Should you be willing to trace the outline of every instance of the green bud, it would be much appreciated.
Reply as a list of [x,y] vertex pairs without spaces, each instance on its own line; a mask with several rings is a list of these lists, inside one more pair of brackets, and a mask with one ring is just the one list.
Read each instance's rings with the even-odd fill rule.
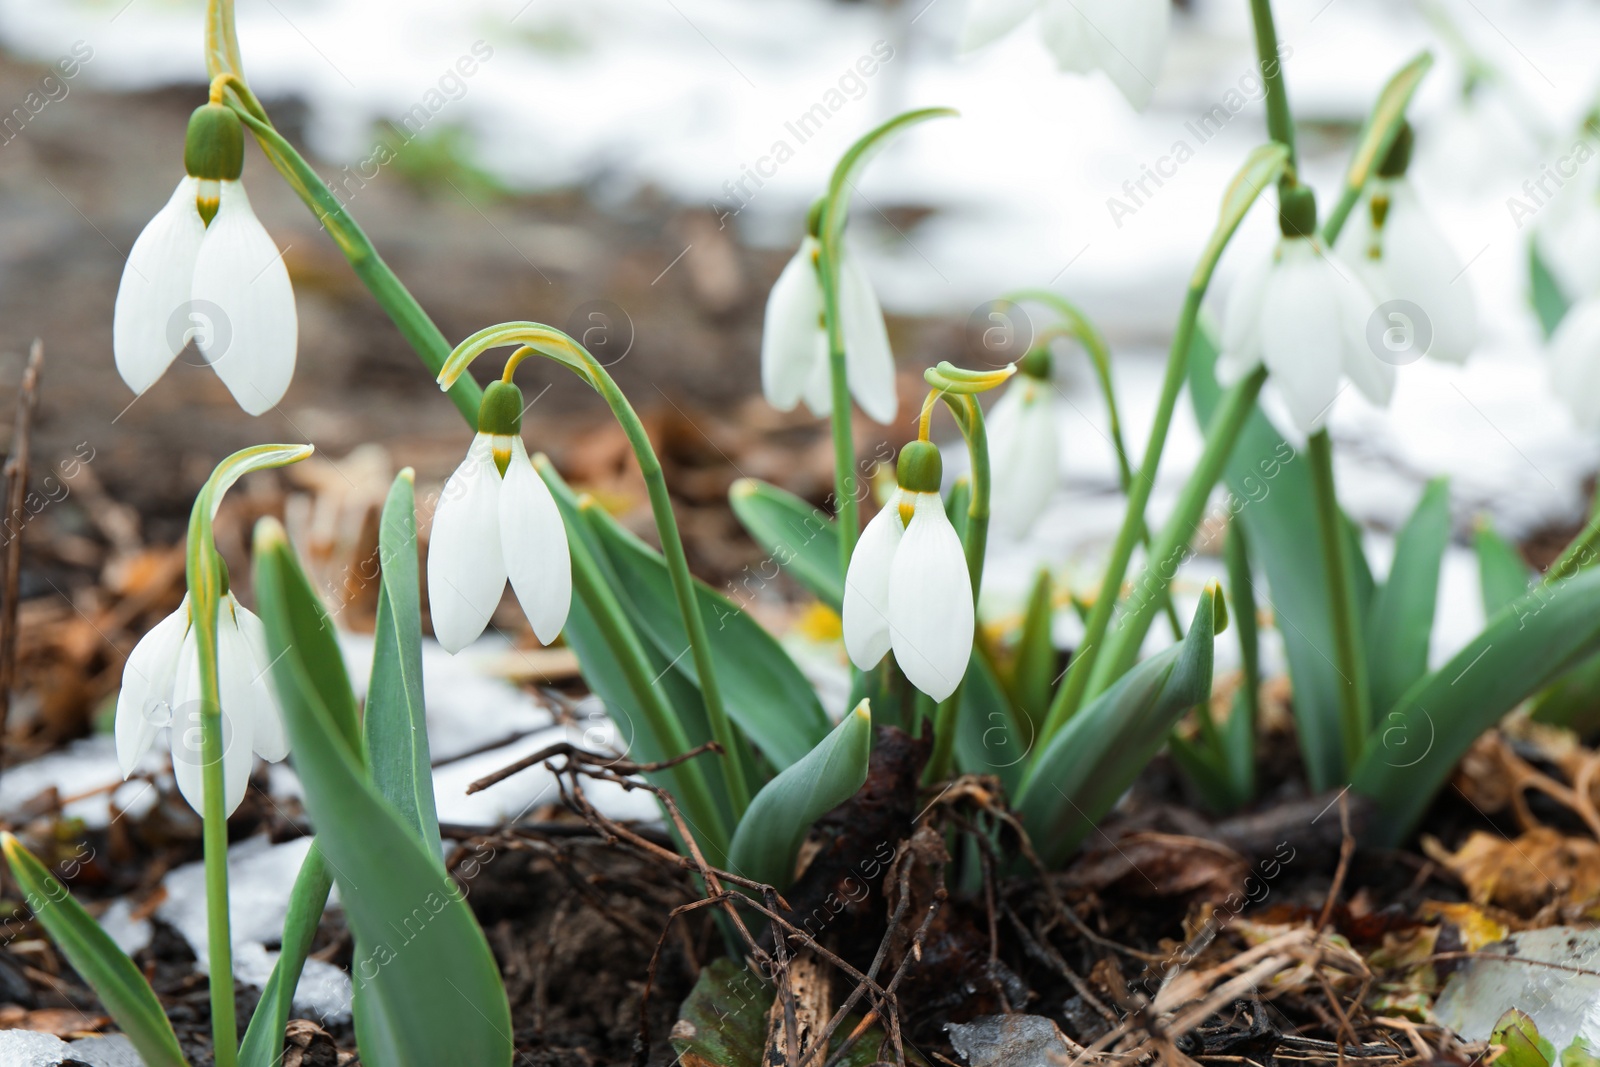
[[1023,374],[1038,380],[1048,381],[1052,376],[1053,364],[1053,358],[1049,350],[1041,347],[1029,351],[1018,363],[1018,370]]
[[1410,163],[1414,147],[1414,132],[1408,120],[1403,122],[1389,151],[1377,169],[1377,176],[1385,178],[1399,178],[1405,175]]
[[806,225],[807,232],[811,237],[820,239],[822,219],[826,204],[826,197],[819,197],[811,206],[808,211]]
[[908,444],[901,450],[898,462],[897,481],[903,491],[920,493],[939,493],[942,480],[942,457],[937,447],[930,442],[918,440]]
[[1317,213],[1315,195],[1308,186],[1295,185],[1283,189],[1280,195],[1280,229],[1284,237],[1295,237],[1308,238],[1316,235]]
[[244,142],[243,127],[237,115],[224,104],[208,103],[196,109],[190,118],[185,144],[185,168],[190,176],[206,181],[237,181],[242,174]]
[[478,432],[499,436],[516,436],[520,434],[522,413],[524,406],[523,394],[516,385],[498,380],[491,383],[484,391],[478,418]]

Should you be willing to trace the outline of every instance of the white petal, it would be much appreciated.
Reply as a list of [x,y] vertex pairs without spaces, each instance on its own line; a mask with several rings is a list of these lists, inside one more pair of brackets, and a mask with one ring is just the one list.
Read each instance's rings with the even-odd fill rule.
[[242,185],[235,181],[222,181],[219,211],[206,231],[195,266],[192,293],[194,314],[199,317],[215,316],[215,321],[202,324],[196,337],[200,349],[243,409],[254,416],[276,407],[292,380],[297,351],[297,314],[289,276],[278,249],[254,215]]
[[917,688],[940,702],[953,694],[967,670],[976,626],[970,579],[962,546],[937,493],[916,493],[915,513],[895,554],[890,574],[889,616],[896,663]]
[[781,273],[769,295],[763,329],[761,360],[763,390],[769,403],[778,410],[789,411],[795,407],[815,372],[820,355],[825,363],[824,304],[815,261],[819,246],[817,240],[808,236]]
[[[255,754],[270,762],[279,762],[289,754],[290,745],[281,710],[270,675],[271,660],[264,625],[256,615],[232,599],[231,594],[227,599],[230,603],[238,633],[232,658],[238,663],[238,668],[230,668],[225,651],[223,670],[236,669],[247,676],[248,694],[241,688],[239,698],[243,707],[250,708],[252,746]],[[224,631],[219,622],[219,643]]]
[[1581,425],[1588,429],[1600,428],[1600,297],[1592,297],[1573,307],[1562,320],[1550,341],[1550,375],[1555,392]]
[[118,761],[125,778],[133,772],[139,761],[151,746],[159,730],[170,719],[174,682],[184,635],[188,627],[187,597],[183,605],[156,625],[136,644],[125,665],[115,716],[115,736]]
[[1229,293],[1224,313],[1221,349],[1214,371],[1217,380],[1225,387],[1236,383],[1261,363],[1260,323],[1267,282],[1275,261],[1275,255],[1267,255],[1253,262],[1235,280]]
[[1103,70],[1135,109],[1142,110],[1149,103],[1163,65],[1170,30],[1171,0],[1045,0],[1043,23],[1045,39],[1063,69],[1084,72],[1097,68]]
[[966,16],[959,36],[958,49],[963,53],[974,51],[998,39],[1017,27],[1038,5],[1038,0],[968,0]]
[[500,538],[505,567],[518,600],[541,643],[552,644],[563,628],[570,608],[571,594],[570,552],[562,518],[549,489],[533,467],[520,438],[513,438],[511,459],[501,487],[499,506]]
[[[1059,441],[1048,387],[1031,381],[1015,381],[992,412],[990,446],[992,476],[991,501],[995,524],[1017,539],[1026,536],[1046,507],[1059,477]],[[1015,397],[1015,404],[1005,411],[1001,408]]]
[[206,229],[196,205],[197,181],[185,176],[165,206],[151,219],[129,252],[114,306],[113,346],[117,370],[132,390],[141,394],[158,380],[187,342],[191,324],[185,305],[189,302],[196,261]]
[[1387,406],[1391,399],[1396,381],[1398,362],[1413,358],[1408,352],[1384,359],[1374,347],[1367,332],[1378,310],[1376,300],[1353,269],[1330,254],[1323,259],[1328,272],[1328,284],[1339,296],[1343,321],[1341,333],[1344,341],[1341,365],[1345,373],[1360,392],[1375,405]]
[[429,543],[427,564],[430,613],[435,636],[446,650],[454,654],[474,641],[483,631],[502,596],[508,576],[502,554],[499,507],[502,480],[493,458],[492,437],[481,433],[474,438],[466,458],[448,480],[434,514]]
[[1560,288],[1570,299],[1581,300],[1593,295],[1600,295],[1600,258],[1594,251],[1600,247],[1600,193],[1591,181],[1579,181],[1569,184],[1559,191],[1555,199],[1542,208],[1536,225],[1535,238],[1541,256],[1559,283]]
[[1282,254],[1264,287],[1261,320],[1262,355],[1277,392],[1286,405],[1297,427],[1308,435],[1320,428],[1339,391],[1345,344],[1345,306],[1337,286],[1342,284],[1323,261],[1309,239],[1288,239],[1282,243]]
[[846,576],[842,614],[843,636],[847,652],[858,669],[869,670],[877,665],[890,648],[889,587],[891,568],[903,535],[899,509],[902,494],[897,490],[865,528],[855,547]]
[[[204,759],[201,693],[196,635],[192,629],[184,642],[178,671],[171,734],[173,772],[180,792],[195,811],[204,815]],[[249,724],[233,712],[224,700],[221,712],[224,812],[230,816],[238,807],[246,793],[253,760]],[[222,624],[219,617],[219,653]]]
[[1477,308],[1463,262],[1418,199],[1410,183],[1404,181],[1392,183],[1382,256],[1386,284],[1373,287],[1380,300],[1403,299],[1419,305],[1427,316],[1433,336],[1426,355],[1449,362],[1463,363],[1479,341]]
[[898,400],[893,357],[882,311],[870,281],[854,255],[846,248],[840,257],[840,295],[841,318],[847,357],[847,373],[852,394],[864,412],[876,422],[886,424],[893,422],[898,412]]

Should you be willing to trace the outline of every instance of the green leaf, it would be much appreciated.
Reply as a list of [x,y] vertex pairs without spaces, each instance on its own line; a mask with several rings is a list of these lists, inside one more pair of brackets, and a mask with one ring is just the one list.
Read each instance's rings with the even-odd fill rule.
[[[828,721],[812,686],[774,639],[743,610],[699,581],[695,582],[729,716],[773,764],[781,769],[798,761],[828,733]],[[693,659],[683,654],[689,646],[664,560],[597,505],[580,501],[579,512],[603,548],[619,582],[615,588],[637,626],[689,681],[699,684]]]
[[419,579],[414,503],[414,474],[408,467],[394,479],[382,512],[379,537],[380,581],[373,659],[363,722],[366,756],[374,784],[414,830],[430,853],[438,851],[440,839],[434,794],[423,690]]
[[1531,714],[1535,721],[1572,730],[1585,740],[1600,732],[1600,657],[1592,657],[1573,668],[1536,698]]
[[793,882],[795,862],[809,828],[819,817],[851,798],[866,781],[873,731],[869,704],[864,700],[809,753],[773,778],[757,793],[735,833],[730,851],[731,870],[782,891]]
[[1572,1043],[1561,1053],[1560,1059],[1561,1067],[1600,1067],[1600,1056],[1591,1042],[1581,1036],[1574,1039]]
[[1554,585],[1537,587],[1492,617],[1483,631],[1446,665],[1419,680],[1380,723],[1352,777],[1353,789],[1376,802],[1383,815],[1369,830],[1377,844],[1396,845],[1412,831],[1460,759],[1478,736],[1521,702],[1600,649],[1600,570],[1589,570]]
[[1527,593],[1533,573],[1517,548],[1498,534],[1486,518],[1480,520],[1474,534],[1474,546],[1479,566],[1482,601],[1486,615],[1492,616]]
[[[1266,588],[1254,588],[1272,613],[1283,642],[1295,696],[1293,707],[1302,755],[1313,790],[1336,788],[1346,780],[1341,732],[1340,677],[1328,650],[1335,648],[1330,591],[1322,567],[1315,495],[1308,461],[1258,411],[1251,415],[1228,462],[1226,478],[1237,512],[1234,521],[1243,526]],[[1201,424],[1207,426],[1223,395],[1212,372],[1219,351],[1211,329],[1197,329],[1190,362],[1190,395]]]
[[[730,504],[735,515],[778,568],[784,569],[835,612],[842,610],[844,584],[839,569],[838,531],[833,519],[794,494],[753,478],[742,478],[734,483],[729,494]],[[765,576],[758,574],[757,579],[765,581]]]
[[1529,240],[1530,299],[1546,340],[1551,337],[1571,306],[1571,302],[1563,292],[1559,283],[1543,258],[1535,241]]
[[1490,1044],[1503,1046],[1505,1050],[1494,1062],[1502,1067],[1551,1067],[1558,1061],[1552,1044],[1541,1036],[1533,1018],[1514,1008],[1507,1011],[1497,1022],[1491,1034]]
[[1029,597],[1013,661],[1011,688],[1015,703],[1037,730],[1043,723],[1048,711],[1058,670],[1059,657],[1053,639],[1054,602],[1051,575],[1047,569],[1041,569]]
[[1251,573],[1248,538],[1241,525],[1230,526],[1224,551],[1228,573],[1229,591],[1240,644],[1242,680],[1232,711],[1221,737],[1225,760],[1233,786],[1233,807],[1241,806],[1253,798],[1255,791],[1256,732],[1260,714],[1260,660],[1258,610]]
[[187,1063],[159,1000],[139,969],[70,894],[62,883],[10,833],[0,833],[0,847],[28,906],[77,973],[88,983],[118,1026],[127,1035],[148,1067],[183,1067]]
[[1185,640],[1137,665],[1071,719],[1038,755],[1036,767],[1016,802],[1025,826],[1044,861],[1055,866],[1064,861],[1119,799],[1163,745],[1176,721],[1189,709],[1207,700],[1211,690],[1214,636],[1226,618],[1220,591],[1213,585],[1203,593]]
[[1398,536],[1389,576],[1368,610],[1366,626],[1372,705],[1379,720],[1400,698],[1412,684],[1426,672],[1442,562],[1450,534],[1449,489],[1444,478],[1429,482],[1414,512]]
[[272,657],[272,672],[292,746],[292,761],[304,789],[304,802],[341,893],[342,904],[358,945],[351,972],[361,1010],[356,1027],[363,1061],[393,1067],[491,1067],[510,1064],[513,1053],[509,1007],[493,955],[460,890],[412,828],[370,782],[362,765],[360,737],[346,733],[330,703],[354,703],[340,660],[335,631],[276,521],[262,520],[255,534],[255,585]]
[[996,776],[1013,796],[1020,784],[1028,756],[1038,735],[1038,723],[1015,709],[985,657],[974,649],[960,693],[961,706],[956,721],[955,753],[958,766],[965,773]]
[[310,951],[333,881],[317,843],[313,842],[303,862],[290,896],[281,942],[280,954],[248,1026],[239,1054],[241,1067],[278,1067],[284,1052],[286,1026],[292,1011],[294,994],[306,959]]

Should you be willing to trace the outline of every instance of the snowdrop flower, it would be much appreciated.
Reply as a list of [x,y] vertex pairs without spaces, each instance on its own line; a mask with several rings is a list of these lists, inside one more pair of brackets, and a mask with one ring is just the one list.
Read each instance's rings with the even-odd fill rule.
[[[1554,199],[1545,201],[1535,229],[1534,242],[1540,257],[1555,278],[1562,293],[1572,300],[1580,300],[1600,294],[1600,257],[1595,254],[1600,245],[1600,191],[1590,175],[1584,175],[1569,187],[1558,189]],[[1519,216],[1524,219],[1534,210],[1534,194],[1525,200],[1519,198]]]
[[1550,340],[1551,378],[1555,391],[1580,425],[1588,429],[1600,429],[1600,296],[1593,296],[1569,309]]
[[970,0],[967,17],[960,35],[960,50],[971,52],[1007,34],[1036,9],[1040,11],[1043,40],[1063,70],[1083,74],[1103,70],[1133,107],[1141,111],[1149,102],[1162,66],[1170,31],[1172,0]]
[[434,515],[428,553],[428,586],[432,624],[439,643],[453,655],[480,637],[502,596],[508,579],[540,642],[551,644],[565,625],[571,598],[570,554],[563,522],[551,493],[534,468],[520,436],[523,396],[517,386],[500,380],[485,389],[477,433],[463,462],[448,480]]
[[1376,303],[1350,266],[1339,262],[1316,237],[1316,210],[1313,192],[1302,186],[1284,191],[1280,216],[1281,239],[1271,254],[1236,281],[1226,306],[1221,355],[1215,370],[1221,383],[1233,384],[1264,364],[1278,398],[1284,403],[1295,429],[1308,436],[1321,428],[1346,376],[1376,405],[1387,405],[1395,382],[1395,366],[1378,358],[1368,344],[1365,332]]
[[243,162],[243,130],[238,117],[224,105],[213,102],[199,108],[191,118],[185,150],[186,177],[140,235],[129,254],[115,302],[113,346],[118,371],[138,395],[153,386],[192,338],[242,408],[254,416],[278,404],[292,379],[297,349],[297,316],[291,284],[279,250],[254,215],[240,179]]
[[[115,715],[115,738],[118,760],[125,778],[131,775],[163,727],[170,727],[173,770],[180,793],[195,811],[203,814],[203,758],[201,744],[201,690],[197,633],[193,624],[188,596],[179,608],[141,638],[126,662]],[[244,798],[252,765],[252,752],[271,762],[282,761],[290,750],[280,708],[268,681],[269,660],[265,630],[259,618],[225,592],[218,606],[218,684],[222,717],[224,809],[230,816]]]
[[962,544],[947,516],[939,492],[943,465],[937,447],[924,440],[908,444],[901,452],[897,491],[864,530],[847,570],[843,615],[843,637],[850,658],[860,670],[873,669],[892,648],[900,669],[919,690],[942,702],[954,692],[967,670],[976,625],[971,584]]
[[[763,390],[769,403],[781,411],[791,411],[802,399],[816,416],[828,417],[832,410],[831,374],[819,264],[821,245],[817,237],[809,233],[775,283],[766,306],[761,356]],[[881,307],[864,270],[846,245],[840,253],[839,310],[846,354],[847,377],[852,395],[869,417],[882,424],[892,423],[899,409],[893,358]],[[813,229],[818,211],[813,208]]]
[[987,416],[989,452],[991,463],[991,509],[995,524],[1017,539],[1026,536],[1044,510],[1058,481],[1060,462],[1060,448],[1051,399],[1051,357],[1047,350],[1037,349],[1019,362],[1020,372]]
[[1477,312],[1469,283],[1462,278],[1465,266],[1422,205],[1412,184],[1405,177],[1412,147],[1411,127],[1404,125],[1392,151],[1364,191],[1358,207],[1342,231],[1336,247],[1341,259],[1352,267],[1377,300],[1405,300],[1423,309],[1432,340],[1424,353],[1446,362],[1463,363],[1478,342]]

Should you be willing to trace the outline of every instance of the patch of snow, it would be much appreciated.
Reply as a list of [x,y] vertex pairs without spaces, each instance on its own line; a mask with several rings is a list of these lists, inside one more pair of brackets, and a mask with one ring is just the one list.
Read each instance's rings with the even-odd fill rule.
[[1521,932],[1483,950],[1450,977],[1437,1002],[1434,1015],[1468,1041],[1486,1041],[1500,1017],[1512,1007],[1531,1016],[1541,1035],[1560,1053],[1577,1037],[1584,1037],[1592,1047],[1600,1043],[1600,978],[1595,972],[1600,963],[1600,930],[1560,926]]
[[[62,809],[65,817],[81,819],[89,829],[104,829],[111,823],[113,806],[137,818],[148,812],[157,801],[157,791],[148,782],[136,781],[111,788],[124,780],[116,756],[114,739],[109,735],[97,735],[73,742],[59,750],[8,769],[0,779],[0,815],[18,816],[30,801],[48,789],[55,788],[62,798],[80,796]],[[138,769],[156,773],[168,767],[165,747],[157,745],[142,760]]]

